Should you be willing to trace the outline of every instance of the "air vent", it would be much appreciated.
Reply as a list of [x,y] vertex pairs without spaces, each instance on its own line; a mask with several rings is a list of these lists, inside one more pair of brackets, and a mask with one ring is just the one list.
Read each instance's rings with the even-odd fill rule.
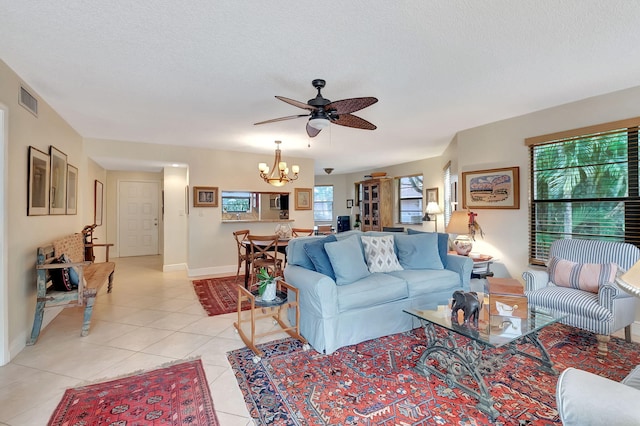
[[25,88],[21,86],[20,89],[19,103],[29,111],[37,117],[38,115],[38,100],[30,93]]

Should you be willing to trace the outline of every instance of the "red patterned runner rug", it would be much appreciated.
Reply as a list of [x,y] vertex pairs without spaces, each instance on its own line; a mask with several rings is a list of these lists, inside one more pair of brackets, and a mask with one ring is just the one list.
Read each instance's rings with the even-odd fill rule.
[[[508,356],[500,367],[484,375],[499,414],[494,422],[476,408],[477,400],[462,391],[451,387],[432,374],[428,379],[412,370],[425,348],[424,331],[420,328],[408,332],[393,335],[342,348],[330,355],[322,355],[314,350],[304,351],[297,340],[285,339],[258,346],[266,353],[259,363],[253,363],[253,352],[246,348],[229,352],[228,356],[251,416],[261,425],[551,425],[560,425],[555,398],[556,377],[537,369],[532,361],[520,355]],[[541,330],[540,339],[548,350],[558,372],[573,366],[619,381],[640,362],[640,345],[615,338],[609,342],[609,354],[605,360],[597,358],[597,342],[593,334],[560,324],[554,324]]]
[[212,426],[219,425],[201,361],[198,359],[175,364],[162,368],[96,384],[66,390],[61,401],[50,418],[48,425],[64,426],[79,425],[167,425]]
[[[238,277],[237,282],[235,276],[230,277],[212,278],[193,281],[193,286],[201,304],[209,316],[213,316],[237,311],[237,285],[243,285],[244,281],[244,276]],[[242,306],[242,310],[246,310],[250,308],[249,304],[245,301]]]

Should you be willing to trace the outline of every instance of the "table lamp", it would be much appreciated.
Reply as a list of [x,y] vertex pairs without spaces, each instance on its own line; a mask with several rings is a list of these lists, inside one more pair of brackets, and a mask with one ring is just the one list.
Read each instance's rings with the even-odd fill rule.
[[425,213],[422,219],[422,221],[431,221],[433,217],[433,219],[435,223],[435,227],[434,229],[436,233],[437,231],[437,215],[441,213],[442,213],[438,205],[435,201],[430,201],[427,205]]
[[466,211],[459,210],[461,211],[453,211],[445,231],[450,234],[455,234],[457,235],[454,241],[454,246],[456,251],[459,255],[466,256],[472,251],[472,240],[469,234],[471,233],[469,221],[469,213]]
[[619,277],[616,278],[616,282],[624,291],[637,297],[640,297],[640,261],[632,266],[628,271]]

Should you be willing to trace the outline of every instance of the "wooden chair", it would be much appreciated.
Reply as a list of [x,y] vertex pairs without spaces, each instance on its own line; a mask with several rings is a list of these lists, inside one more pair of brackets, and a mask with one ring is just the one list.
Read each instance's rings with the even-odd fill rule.
[[262,236],[249,234],[247,238],[249,242],[249,249],[248,254],[251,265],[251,278],[250,282],[252,286],[254,284],[256,272],[261,268],[265,267],[272,276],[280,275],[282,270],[282,260],[277,257],[278,249],[278,235],[270,235]]
[[316,235],[328,235],[332,233],[332,225],[318,225],[317,228]]
[[314,230],[311,228],[292,228],[292,237],[311,236],[315,235],[314,234]]
[[243,241],[246,239],[250,232],[249,230],[241,230],[233,232],[233,234],[237,244],[238,260],[236,279],[236,282],[239,276],[239,272],[242,265],[242,262],[246,262],[248,257],[246,248],[243,244]]

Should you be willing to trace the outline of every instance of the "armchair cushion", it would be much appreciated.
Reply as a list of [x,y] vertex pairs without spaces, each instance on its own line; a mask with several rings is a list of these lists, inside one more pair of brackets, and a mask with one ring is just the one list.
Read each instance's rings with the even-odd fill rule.
[[556,257],[552,257],[549,262],[548,268],[550,281],[559,286],[568,287],[582,290],[597,293],[601,285],[608,283],[612,283],[615,279],[618,268],[616,264],[612,262],[606,263],[578,263]]

